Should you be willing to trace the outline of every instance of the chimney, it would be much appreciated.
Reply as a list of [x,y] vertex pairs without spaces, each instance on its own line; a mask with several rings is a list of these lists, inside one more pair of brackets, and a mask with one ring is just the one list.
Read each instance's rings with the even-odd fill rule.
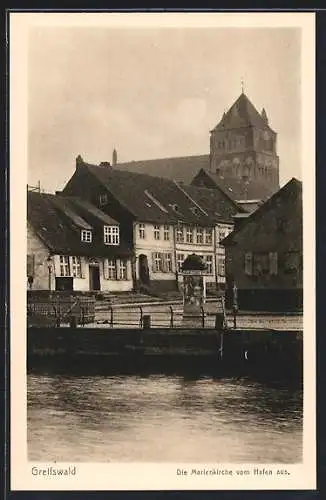
[[267,114],[264,108],[263,107],[261,114],[262,117],[265,123],[268,124],[268,119]]
[[117,156],[117,152],[115,148],[113,149],[112,158],[112,165],[113,167],[116,166],[118,158]]
[[84,161],[82,157],[80,156],[82,155],[78,155],[76,159],[76,169],[84,164]]
[[111,168],[111,166],[110,162],[106,161],[102,161],[99,165],[101,167],[107,168]]

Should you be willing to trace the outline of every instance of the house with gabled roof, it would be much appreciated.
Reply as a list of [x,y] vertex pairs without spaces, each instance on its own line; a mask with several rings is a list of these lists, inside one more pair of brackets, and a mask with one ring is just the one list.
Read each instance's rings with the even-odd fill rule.
[[119,223],[114,219],[85,200],[74,197],[66,197],[50,194],[28,191],[27,196],[27,277],[29,288],[33,290],[65,290],[86,292],[90,291],[99,292],[130,291],[133,286],[131,268],[131,251],[121,237]]
[[161,290],[175,289],[180,282],[180,271],[183,260],[191,253],[198,253],[207,261],[210,272],[210,281],[217,285],[215,258],[216,252],[215,229],[216,224],[226,222],[230,231],[233,227],[232,214],[239,212],[239,207],[221,191],[211,191],[211,197],[215,197],[215,205],[204,207],[199,203],[200,191],[197,187],[187,187],[171,180],[144,174],[117,170],[106,163],[95,165],[87,163],[79,156],[76,160],[76,170],[62,191],[62,195],[83,197],[120,222],[121,234],[129,246],[133,248],[133,275],[135,284]]
[[274,311],[302,310],[303,300],[303,238],[302,215],[302,183],[298,180],[293,178],[249,216],[228,236],[222,242],[225,248],[226,255],[227,301],[230,306],[232,299],[232,289],[235,282],[238,291],[238,301],[240,309]]

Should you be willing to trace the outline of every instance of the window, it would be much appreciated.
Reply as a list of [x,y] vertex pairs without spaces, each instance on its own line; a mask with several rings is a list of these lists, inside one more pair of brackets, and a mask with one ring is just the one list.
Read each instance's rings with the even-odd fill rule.
[[155,240],[159,240],[160,238],[160,226],[158,225],[154,225],[154,238]]
[[178,225],[177,227],[176,240],[179,244],[180,243],[184,242],[184,229],[182,225]]
[[152,254],[153,262],[153,272],[160,272],[167,273],[172,272],[172,254],[170,253],[162,253],[156,252]]
[[269,274],[270,265],[269,264],[269,254],[267,253],[254,253],[253,256],[253,275],[255,276],[259,276]]
[[277,252],[270,252],[269,255],[269,271],[271,275],[277,275],[278,273],[278,256]]
[[119,265],[119,280],[127,280],[127,261],[123,260],[120,260]]
[[82,242],[86,242],[88,243],[92,242],[92,231],[88,230],[82,230],[81,233],[81,240]]
[[119,227],[117,226],[104,226],[104,244],[113,245],[119,245]]
[[226,236],[226,234],[225,230],[220,229],[219,234],[219,239],[220,243]]
[[70,270],[69,261],[69,257],[67,256],[60,256],[59,260],[60,264],[60,276],[64,277],[69,276],[70,276]]
[[163,272],[172,272],[172,257],[171,253],[164,253],[163,255],[162,253],[163,268]]
[[302,269],[302,256],[298,253],[300,252],[296,252],[292,251],[294,252],[288,252],[284,254],[284,273],[289,274],[294,274],[298,272],[298,271]]
[[185,255],[183,254],[177,254],[177,262],[178,272],[181,272],[182,270],[182,265],[185,259]]
[[138,227],[139,234],[139,238],[141,239],[145,239],[145,224],[141,223],[140,223]]
[[193,229],[191,227],[187,227],[186,232],[186,242],[189,243],[193,243]]
[[164,225],[164,240],[166,241],[170,240],[170,226],[168,225]]
[[205,244],[210,245],[212,244],[212,229],[208,228],[205,231]]
[[99,205],[101,206],[105,206],[103,205],[107,204],[108,200],[107,194],[102,194],[100,195],[99,196]]
[[80,257],[76,257],[74,256],[71,258],[72,262],[72,276],[77,278],[81,278],[82,277],[81,272],[81,262]]
[[161,272],[162,270],[162,263],[161,254],[159,253],[154,253],[153,256],[154,256],[153,263],[153,272]]
[[108,260],[108,271],[107,275],[109,280],[116,280],[117,278],[117,270],[116,261],[114,260]]
[[201,228],[197,228],[196,234],[196,238],[197,244],[202,244],[203,242],[203,229]]
[[[208,274],[212,274],[213,272],[213,256],[211,255],[205,255],[203,258],[204,261],[206,265],[207,272]],[[223,261],[224,263],[224,258]]]
[[246,275],[251,276],[253,271],[253,262],[252,253],[250,252],[246,252],[244,258],[244,271]]

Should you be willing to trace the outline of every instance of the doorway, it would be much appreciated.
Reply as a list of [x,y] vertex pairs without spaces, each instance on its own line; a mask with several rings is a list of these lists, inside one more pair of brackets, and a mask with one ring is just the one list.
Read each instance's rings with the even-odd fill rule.
[[100,290],[100,272],[99,265],[97,264],[90,264],[89,267],[89,289],[92,290]]
[[146,285],[150,284],[149,283],[149,275],[148,260],[146,255],[142,254],[139,257],[139,266],[138,264],[139,278],[140,282]]

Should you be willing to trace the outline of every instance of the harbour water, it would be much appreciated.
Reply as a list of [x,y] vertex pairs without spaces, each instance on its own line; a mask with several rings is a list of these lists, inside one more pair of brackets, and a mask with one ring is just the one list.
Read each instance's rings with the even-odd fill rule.
[[145,376],[128,376],[124,375],[83,377],[79,376],[28,374],[28,446],[29,460],[37,461],[94,462],[178,462],[217,463],[300,463],[302,456],[302,390],[277,384],[268,385],[247,379],[217,378],[205,377],[192,379],[174,376],[155,375]]

